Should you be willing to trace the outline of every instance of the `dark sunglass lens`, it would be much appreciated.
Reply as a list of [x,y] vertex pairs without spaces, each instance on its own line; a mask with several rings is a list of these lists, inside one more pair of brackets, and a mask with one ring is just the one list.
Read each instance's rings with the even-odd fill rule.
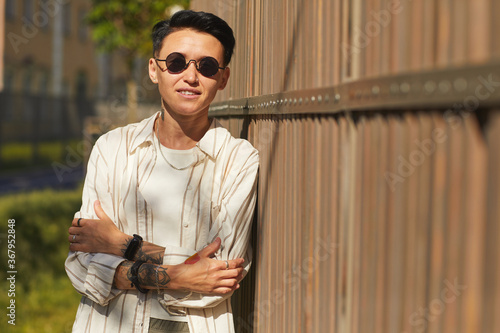
[[185,59],[183,55],[178,53],[171,53],[166,59],[166,65],[168,70],[173,73],[178,73],[183,71],[186,65],[186,63]]
[[218,72],[219,66],[217,60],[211,57],[207,57],[200,60],[198,67],[199,65],[199,70],[201,74],[205,76],[210,77],[214,75]]

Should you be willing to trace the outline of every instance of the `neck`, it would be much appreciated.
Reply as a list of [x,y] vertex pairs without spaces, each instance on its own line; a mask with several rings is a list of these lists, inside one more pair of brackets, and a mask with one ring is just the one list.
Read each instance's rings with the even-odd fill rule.
[[161,144],[170,149],[184,150],[193,148],[201,139],[205,134],[210,126],[211,123],[206,113],[198,117],[186,119],[188,118],[177,117],[163,108],[162,111],[162,116],[158,117],[155,127],[155,133],[159,134]]

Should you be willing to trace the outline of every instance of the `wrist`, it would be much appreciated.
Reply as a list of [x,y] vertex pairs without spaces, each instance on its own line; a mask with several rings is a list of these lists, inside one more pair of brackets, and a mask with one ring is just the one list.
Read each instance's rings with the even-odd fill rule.
[[184,276],[182,276],[185,269],[186,264],[178,264],[176,265],[171,265],[169,268],[169,277],[170,275],[169,289],[176,290],[187,290],[184,283]]
[[[124,244],[129,244],[129,243],[132,238],[132,236],[127,235],[123,234],[116,238],[117,242],[109,246],[112,246],[111,253],[118,256],[123,257],[125,252],[126,246],[124,248]],[[120,240],[120,242],[117,241]]]
[[122,233],[117,235],[117,236],[112,238],[113,241],[108,243],[108,251],[104,252],[107,253],[112,254],[120,257],[124,257],[124,255],[126,248],[130,241],[133,237]]

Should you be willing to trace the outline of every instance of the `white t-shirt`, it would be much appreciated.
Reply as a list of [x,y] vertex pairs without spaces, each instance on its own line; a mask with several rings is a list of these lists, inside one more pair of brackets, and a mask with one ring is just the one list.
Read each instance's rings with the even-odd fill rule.
[[[182,206],[185,189],[189,181],[189,177],[191,172],[189,167],[198,160],[196,154],[199,148],[195,147],[187,150],[178,150],[170,149],[160,144],[155,134],[154,146],[158,149],[157,160],[151,175],[146,182],[141,192],[145,200],[149,203],[152,208],[153,220],[153,243],[165,247],[168,245],[172,246],[181,247],[179,236],[182,227],[181,222]],[[187,317],[183,315],[176,315],[170,314],[155,298],[151,305],[151,317],[159,319],[177,321],[187,321]]]

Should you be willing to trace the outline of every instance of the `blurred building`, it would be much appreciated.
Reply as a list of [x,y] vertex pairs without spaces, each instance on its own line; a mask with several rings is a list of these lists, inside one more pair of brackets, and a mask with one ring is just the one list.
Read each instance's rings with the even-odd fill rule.
[[82,96],[92,97],[96,94],[100,80],[98,76],[99,60],[96,54],[95,47],[90,38],[89,28],[83,23],[83,19],[89,9],[90,1],[83,0],[65,1],[5,0],[5,44],[4,63],[5,69],[4,84],[7,91],[56,96],[65,96],[69,97]]
[[[111,55],[98,52],[96,45],[92,40],[90,28],[84,20],[91,7],[91,0],[75,0],[71,1],[55,0],[4,0],[2,19],[6,22],[2,32],[5,42],[3,56],[3,91],[0,98],[2,112],[0,130],[0,141],[46,140],[81,136],[83,121],[89,115],[126,112],[126,71],[118,53]],[[138,60],[135,78],[138,83],[138,90],[139,103],[155,98],[156,90],[147,80],[147,60]]]

